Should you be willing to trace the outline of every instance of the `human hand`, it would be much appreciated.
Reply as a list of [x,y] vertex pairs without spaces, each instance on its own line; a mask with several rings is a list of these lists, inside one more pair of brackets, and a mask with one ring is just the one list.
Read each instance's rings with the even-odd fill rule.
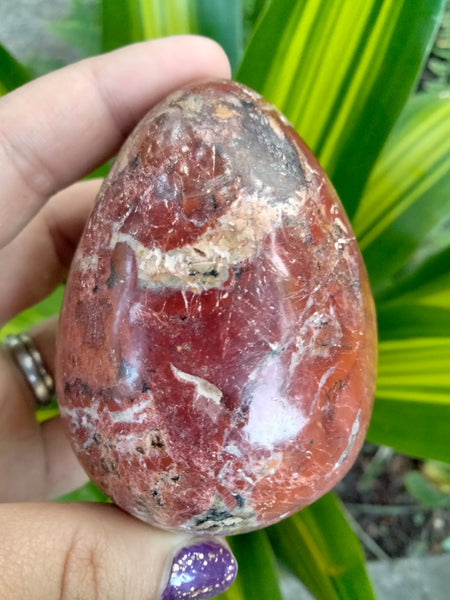
[[[182,36],[134,45],[106,55],[77,63],[26,85],[0,100],[0,290],[0,327],[18,313],[45,297],[64,279],[99,186],[99,181],[80,182],[60,192],[113,154],[135,124],[153,104],[173,90],[196,80],[230,76],[225,54],[214,43],[201,38]],[[177,586],[173,576],[162,600],[194,597],[200,600],[212,597],[230,586],[236,567],[230,552],[213,541],[211,547],[184,535],[162,532],[140,522],[111,505],[42,503],[81,485],[87,480],[68,443],[58,417],[38,425],[34,414],[33,395],[7,349],[0,347],[0,501],[6,502],[0,506],[0,597],[6,600],[70,599],[150,600],[158,598],[168,579],[173,558],[181,560],[186,551],[197,568],[190,583]],[[54,364],[56,324],[55,318],[37,325],[30,333],[50,372]],[[205,568],[198,558],[204,550],[212,551],[213,559]],[[199,588],[211,588],[215,589],[198,593]]]

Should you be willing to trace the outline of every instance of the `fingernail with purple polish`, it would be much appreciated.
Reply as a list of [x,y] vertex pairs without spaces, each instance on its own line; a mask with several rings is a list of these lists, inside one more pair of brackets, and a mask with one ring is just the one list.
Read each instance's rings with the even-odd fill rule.
[[235,558],[228,549],[213,541],[205,541],[196,543],[179,551],[175,556],[172,562],[168,585],[162,594],[161,600],[207,600],[215,597],[229,588],[235,579],[237,572],[237,564]]

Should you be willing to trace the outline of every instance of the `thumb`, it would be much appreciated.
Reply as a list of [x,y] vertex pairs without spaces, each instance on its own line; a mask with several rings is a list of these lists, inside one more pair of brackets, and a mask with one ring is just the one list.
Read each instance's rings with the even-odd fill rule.
[[158,600],[196,599],[203,600],[215,597],[229,587],[233,581],[237,570],[235,559],[222,539],[191,538],[183,534],[174,534],[155,529],[133,518],[111,504],[89,504],[28,503],[24,504],[5,504],[0,506],[0,597],[10,600],[78,600]]

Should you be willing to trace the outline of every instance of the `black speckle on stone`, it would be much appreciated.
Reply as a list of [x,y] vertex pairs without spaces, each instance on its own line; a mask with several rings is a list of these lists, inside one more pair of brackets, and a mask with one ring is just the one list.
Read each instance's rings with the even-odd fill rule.
[[163,507],[164,505],[164,503],[158,490],[153,490],[151,493],[153,499],[159,507]]
[[116,468],[116,464],[111,459],[103,457],[101,460],[101,466],[105,474],[111,473],[119,477],[120,479],[120,476]]
[[184,321],[185,320],[187,319],[187,315],[182,315],[181,314],[180,319]]
[[147,383],[146,384],[145,380],[142,380],[141,385],[141,389],[142,393],[146,393],[151,391],[151,389]]
[[114,286],[117,280],[117,272],[115,267],[112,263],[111,265],[110,274],[106,282],[108,289],[112,289]]
[[218,271],[214,269],[210,269],[212,270],[203,273],[204,276],[207,277],[205,276],[217,277],[219,273],[218,272]]
[[171,477],[171,480],[174,482],[178,482],[180,480],[181,476],[178,474],[176,475]]
[[229,511],[223,510],[219,510],[214,508],[210,508],[203,517],[197,518],[195,522],[197,526],[202,524],[206,522],[220,522],[224,520],[232,517],[232,515]]
[[334,382],[333,387],[334,390],[339,390],[343,389],[344,385],[344,382],[341,380],[343,379],[338,379]]
[[99,286],[95,285],[92,290],[94,294],[97,293],[98,289],[98,287]]
[[129,165],[131,169],[135,169],[138,167],[139,163],[139,157],[137,154],[136,157],[135,155],[131,161],[130,161]]
[[256,107],[254,103],[250,101],[242,100],[241,101],[242,107],[249,111],[251,110],[255,110]]
[[145,451],[143,447],[142,446],[138,446],[135,448],[136,452],[137,452],[143,455],[145,454]]
[[238,508],[243,508],[245,505],[245,500],[242,495],[241,495],[238,493],[232,493],[232,496],[236,499],[237,507]]
[[244,271],[244,268],[242,267],[233,267],[233,269],[234,275],[236,279],[240,279],[241,278]]
[[330,319],[327,317],[323,317],[319,319],[314,321],[314,326],[319,329],[321,329],[329,325]]
[[65,393],[69,395],[73,395],[76,399],[80,399],[86,397],[86,396],[91,399],[93,395],[93,392],[90,386],[79,378],[77,378],[73,381],[66,381],[64,388]]
[[161,450],[165,448],[165,444],[163,440],[159,431],[155,431],[152,433],[151,446],[154,448],[159,449]]
[[309,443],[311,446],[314,442],[314,440],[312,439],[311,440],[310,438]]
[[[156,117],[154,121],[154,125],[156,129],[157,130],[164,127],[167,123],[169,119],[169,117],[167,113],[162,113]],[[176,106],[181,109],[177,102],[172,102],[168,105],[171,106]]]
[[93,440],[95,444],[99,445],[101,441],[101,437],[100,434],[96,433],[94,433],[92,437]]

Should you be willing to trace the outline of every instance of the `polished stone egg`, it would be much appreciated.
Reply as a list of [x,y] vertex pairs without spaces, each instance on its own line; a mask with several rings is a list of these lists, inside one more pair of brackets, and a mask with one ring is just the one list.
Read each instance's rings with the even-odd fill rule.
[[125,143],[103,185],[73,261],[61,314],[57,358],[57,381],[60,410],[75,451],[88,474],[116,504],[143,521],[169,529],[211,534],[232,534],[267,526],[301,509],[329,490],[348,470],[362,445],[373,402],[376,358],[376,329],[373,302],[364,265],[347,217],[324,171],[284,116],[257,93],[233,81],[211,81],[177,91],[151,109]]

